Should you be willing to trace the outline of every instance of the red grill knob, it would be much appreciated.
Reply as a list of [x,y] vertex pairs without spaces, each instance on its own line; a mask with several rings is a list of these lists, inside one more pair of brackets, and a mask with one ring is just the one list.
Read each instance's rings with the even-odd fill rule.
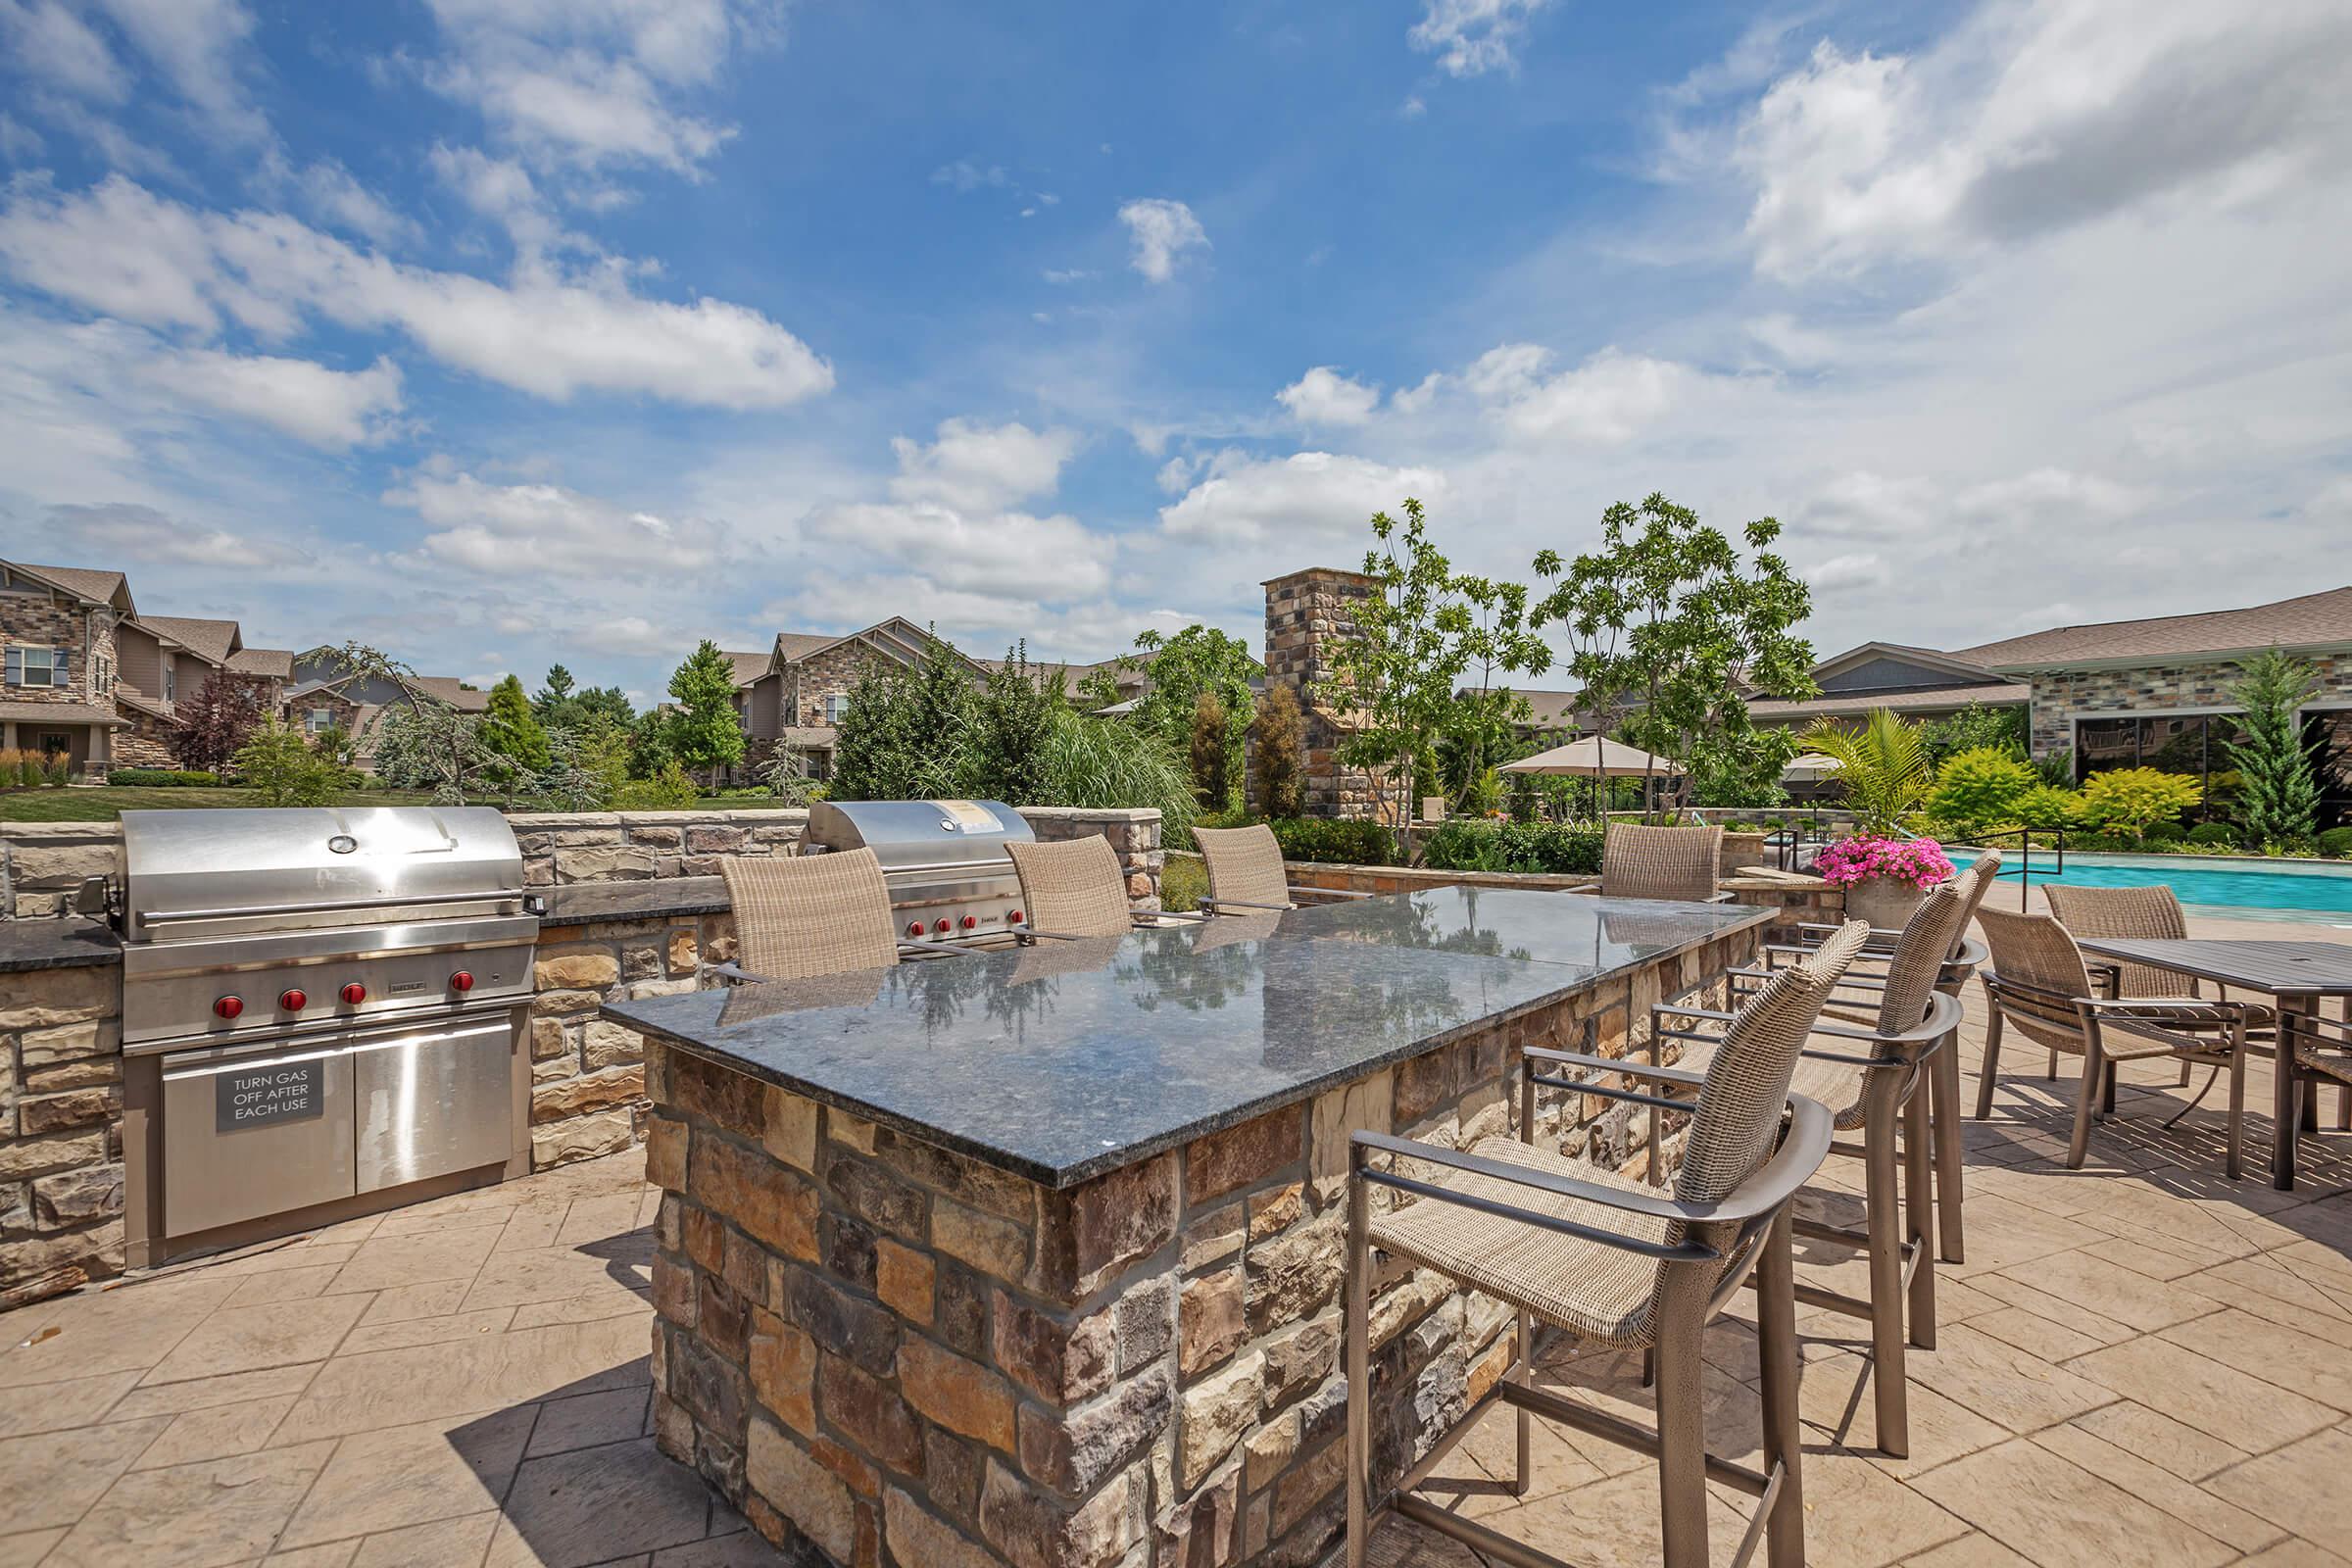
[[1025,917],[1023,911],[1017,908],[1009,911],[1006,917],[1008,923],[1015,924],[1022,923]]
[[923,935],[925,928],[923,922],[917,920],[909,922],[906,934],[910,938],[919,938]]
[[962,928],[967,931],[975,929],[979,923],[976,916],[968,914],[961,918],[960,924]]
[[306,993],[298,989],[289,989],[282,993],[278,999],[278,1006],[285,1011],[296,1012],[303,1010],[307,1005],[309,1000]]
[[341,1000],[347,1004],[357,1005],[366,1000],[368,995],[367,987],[358,982],[353,982],[342,986],[340,993]]
[[231,995],[219,998],[213,1005],[213,1010],[217,1016],[226,1020],[233,1020],[243,1012],[244,1004],[238,997]]
[[934,933],[943,935],[948,933],[951,929],[951,922],[944,917],[937,920],[933,927]]
[[453,991],[463,994],[470,991],[474,984],[474,977],[467,971],[461,970],[452,975],[449,982],[450,987]]

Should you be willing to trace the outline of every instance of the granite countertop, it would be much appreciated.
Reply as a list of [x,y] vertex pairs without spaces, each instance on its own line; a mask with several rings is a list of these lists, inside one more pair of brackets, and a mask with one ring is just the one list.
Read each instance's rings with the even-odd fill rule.
[[1571,895],[1449,888],[1279,913],[1235,916],[1081,943],[1054,942],[799,982],[775,982],[606,1004],[604,1015],[714,1061],[1054,1188],[1067,1187],[1278,1107],[1724,935],[1770,920],[1772,911],[1736,906],[1645,903]]
[[93,966],[120,962],[120,941],[110,926],[82,916],[23,918],[0,921],[0,972],[20,972],[38,969]]
[[565,925],[596,921],[649,919],[721,912],[731,907],[724,877],[715,876],[571,884],[545,889],[549,908],[543,922],[548,925]]

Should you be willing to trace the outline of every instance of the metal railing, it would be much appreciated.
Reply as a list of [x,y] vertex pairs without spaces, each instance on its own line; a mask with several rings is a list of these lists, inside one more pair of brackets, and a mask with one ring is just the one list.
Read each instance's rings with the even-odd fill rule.
[[2034,872],[2033,839],[2037,836],[2055,842],[2047,846],[2054,855],[2040,874],[2045,882],[2063,877],[2066,869],[2066,837],[2064,829],[2031,829],[2021,827],[1991,831],[1978,836],[1984,840],[1984,848],[1999,848],[1997,841],[2015,837],[2019,842],[2019,854],[2015,864],[2005,863],[1995,872],[1996,878],[2016,877],[2020,887],[2020,912],[2029,912],[2030,889]]

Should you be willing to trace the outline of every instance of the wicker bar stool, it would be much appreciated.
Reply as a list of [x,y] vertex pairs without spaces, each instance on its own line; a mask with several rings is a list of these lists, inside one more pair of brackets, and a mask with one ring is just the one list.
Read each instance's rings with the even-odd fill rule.
[[731,982],[803,979],[897,964],[904,951],[963,956],[965,949],[897,938],[888,892],[877,856],[870,848],[818,855],[724,858],[721,861],[737,932],[737,961],[714,966],[712,972]]
[[1605,829],[1601,879],[1596,891],[1601,897],[1724,903],[1731,895],[1719,891],[1722,828],[1714,826],[1659,827],[1611,822]]
[[1125,876],[1106,839],[1090,836],[1066,841],[1044,843],[1009,842],[1004,845],[1019,879],[1026,918],[1021,937],[1074,940],[1123,935],[1138,925],[1169,920],[1192,921],[1205,916],[1133,911],[1130,906]]
[[[1876,977],[1855,973],[1873,961],[1867,950],[1842,974],[1829,1004],[1862,1004],[1876,1012],[1868,1026],[1818,1020],[1794,1070],[1794,1090],[1828,1107],[1839,1132],[1860,1132],[1861,1143],[1835,1143],[1830,1152],[1863,1160],[1866,1220],[1861,1230],[1799,1218],[1793,1231],[1805,1239],[1865,1253],[1871,1282],[1867,1298],[1800,1284],[1798,1299],[1869,1323],[1872,1336],[1872,1383],[1879,1448],[1892,1458],[1908,1456],[1906,1346],[1933,1350],[1936,1343],[1934,1183],[1930,1119],[1935,1052],[1950,1047],[1962,1004],[1936,988],[1966,909],[1965,895],[1955,883],[1933,891],[1901,931],[1891,954],[1880,954]],[[1686,1065],[1702,1068],[1723,1048],[1709,1028],[1734,1014],[1662,1004],[1652,1011],[1652,1059],[1668,1039],[1684,1041]],[[1768,967],[1732,972],[1735,997],[1745,995],[1785,970]],[[1652,1112],[1653,1159],[1660,1115]]]
[[1990,967],[1980,975],[1989,1007],[1976,1116],[1981,1120],[1990,1115],[2005,1027],[2057,1054],[2081,1056],[2083,1062],[2067,1166],[2079,1170],[2085,1159],[2091,1123],[2101,1104],[2113,1107],[2117,1062],[2172,1056],[2226,1068],[2230,1079],[2227,1172],[2233,1181],[2240,1173],[2245,1059],[2253,1009],[2240,1003],[2182,998],[2107,998],[2097,995],[2082,954],[2066,927],[2051,916],[1984,909],[1977,915],[1988,944]]
[[1193,835],[1204,861],[1209,886],[1208,912],[1296,908],[1302,902],[1359,900],[1369,894],[1290,886],[1279,842],[1269,826],[1260,823],[1230,829],[1193,828]]
[[[1364,1568],[1373,1503],[1369,1337],[1373,1250],[1411,1261],[1504,1301],[1518,1310],[1517,1364],[1396,1484],[1396,1512],[1505,1564],[1560,1567],[1555,1557],[1421,1499],[1413,1491],[1496,1398],[1514,1407],[1519,1422],[1517,1491],[1529,1485],[1530,1418],[1536,1414],[1658,1458],[1665,1568],[1698,1568],[1708,1563],[1707,1482],[1722,1482],[1760,1499],[1735,1561],[1744,1564],[1764,1543],[1773,1568],[1797,1568],[1804,1556],[1789,1203],[1831,1146],[1830,1113],[1789,1089],[1798,1052],[1832,988],[1867,933],[1862,925],[1772,978],[1731,1024],[1707,1073],[1529,1047],[1523,1056],[1518,1139],[1491,1136],[1465,1151],[1364,1131],[1351,1137],[1346,1318],[1347,1408],[1347,1568]],[[1671,1197],[1635,1178],[1551,1152],[1535,1142],[1539,1085],[1655,1106],[1657,1094],[1615,1086],[1615,1077],[1696,1091],[1689,1152]],[[1705,1446],[1701,1338],[1706,1324],[1754,1274],[1763,1383],[1763,1470],[1710,1456]],[[1657,1353],[1657,1427],[1648,1430],[1538,1389],[1533,1377],[1535,1320],[1592,1343]],[[1418,1200],[1374,1217],[1370,1199],[1376,1186]]]

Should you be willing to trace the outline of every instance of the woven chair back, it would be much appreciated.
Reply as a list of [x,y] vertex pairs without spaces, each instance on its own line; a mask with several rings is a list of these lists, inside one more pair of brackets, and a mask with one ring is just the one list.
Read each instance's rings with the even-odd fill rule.
[[1270,827],[1261,823],[1229,829],[1194,828],[1194,836],[1205,863],[1211,904],[1224,899],[1251,905],[1286,906],[1291,902],[1281,847]]
[[1954,883],[1961,893],[1964,906],[1953,938],[1953,948],[1955,953],[1966,937],[1967,928],[1995,883],[2004,858],[2000,851],[1986,851],[1960,873]]
[[1923,1019],[1967,914],[1967,896],[1957,880],[1933,889],[1905,924],[1887,963],[1877,1023],[1881,1033],[1898,1033],[1916,1027]]
[[1654,827],[1611,822],[1605,833],[1601,890],[1604,897],[1703,902],[1713,897],[1719,885],[1721,827]]
[[[2188,935],[2182,910],[2172,889],[2164,886],[2112,888],[2073,887],[2047,883],[2043,890],[2051,914],[2076,938],[2118,938],[2185,939]],[[2119,995],[2130,998],[2179,998],[2198,995],[2195,978],[2148,965],[2127,962],[2120,964]]]
[[815,855],[721,858],[736,926],[740,967],[769,979],[801,979],[897,964],[898,953],[888,893],[877,856],[869,849]]
[[2082,1023],[2072,1000],[2093,996],[2083,956],[2066,928],[2050,915],[2009,912],[1988,907],[1980,909],[1977,920],[1984,933],[1993,979],[2004,984],[1998,993],[1987,990],[2006,1020],[2034,1041],[2054,1049],[2079,1053],[2084,1049]]
[[1005,846],[1019,879],[1027,923],[1037,931],[1083,937],[1121,936],[1133,927],[1124,876],[1107,840],[1098,835],[1067,841],[1044,843],[1011,842]]

